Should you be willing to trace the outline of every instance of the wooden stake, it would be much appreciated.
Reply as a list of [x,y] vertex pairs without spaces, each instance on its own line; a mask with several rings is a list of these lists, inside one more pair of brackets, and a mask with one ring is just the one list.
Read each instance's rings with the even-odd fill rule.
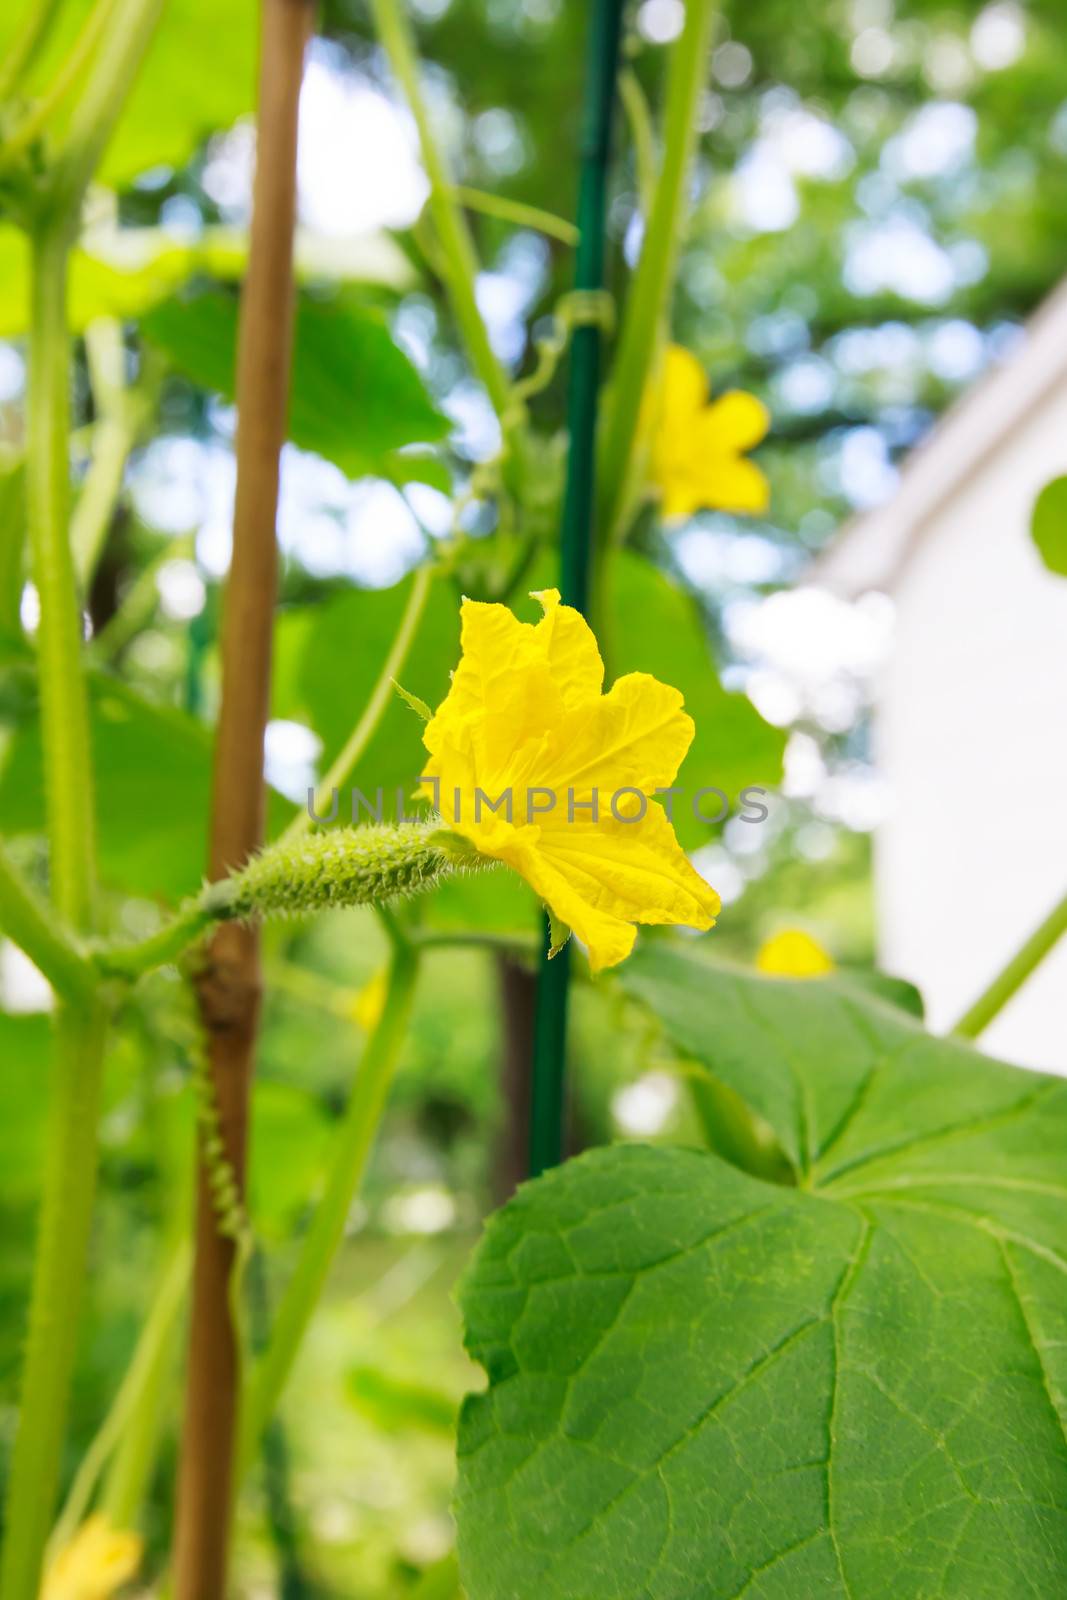
[[[314,16],[312,0],[263,0],[257,124],[257,151],[248,271],[242,293],[237,359],[237,471],[232,562],[225,599],[222,647],[222,699],[215,753],[209,872],[214,880],[243,863],[262,842],[264,822],[263,741],[269,711],[272,623],[276,591],[276,521],[280,451],[285,440],[292,336],[297,120],[304,55]],[[178,1600],[222,1600],[226,1583],[239,1374],[229,1294],[235,1247],[220,1234],[201,1164],[188,1370],[175,1534],[175,1593]],[[258,941],[253,930],[228,923],[213,938],[197,991],[226,1151],[243,1187],[250,1093],[261,987]]]

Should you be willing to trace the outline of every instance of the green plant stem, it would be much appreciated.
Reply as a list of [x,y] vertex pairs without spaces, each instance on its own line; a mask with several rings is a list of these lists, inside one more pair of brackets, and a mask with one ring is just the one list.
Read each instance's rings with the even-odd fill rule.
[[20,627],[20,608],[24,582],[25,535],[24,482],[21,462],[13,452],[0,451],[0,631],[17,638]]
[[127,393],[123,378],[125,354],[121,324],[109,318],[96,320],[85,332],[85,342],[97,419],[93,429],[91,462],[71,518],[70,540],[76,573],[83,590],[88,589],[107,538],[123,483],[126,465],[149,407],[145,396]]
[[579,235],[575,225],[541,208],[464,185],[453,185],[451,191],[455,198],[462,206],[501,221],[543,233],[572,248],[577,243]]
[[138,575],[122,597],[118,607],[99,633],[95,634],[90,645],[91,656],[98,662],[112,663],[134,637],[146,627],[157,611],[160,597],[158,581],[161,570],[172,561],[191,560],[195,555],[196,536],[189,534],[168,540]]
[[600,454],[597,536],[601,556],[619,535],[632,481],[632,460],[642,405],[659,342],[675,271],[687,201],[687,181],[697,134],[699,97],[704,86],[714,0],[687,0],[684,28],[671,49],[664,127],[663,157],[651,211],[648,216],[638,265],[629,292],[612,374],[611,393]]
[[[611,128],[616,97],[622,0],[598,0],[591,13],[587,57],[578,212],[580,237],[576,257],[575,290],[582,295],[603,289],[607,179]],[[589,605],[591,546],[594,511],[601,338],[601,326],[592,320],[576,326],[572,341],[568,388],[569,449],[561,531],[560,585],[564,602],[586,613]],[[563,1159],[565,1112],[564,1080],[570,967],[569,944],[552,956],[553,937],[546,918],[534,1021],[529,1165],[534,1176]]]
[[[34,1600],[57,1486],[70,1380],[74,1360],[96,1173],[96,1133],[103,1063],[104,1022],[102,1009],[92,1000],[62,1006],[57,1014],[46,1157],[19,1419],[8,1484],[0,1588],[5,1600]],[[87,700],[81,668],[81,624],[67,534],[68,493],[69,347],[66,313],[68,232],[61,226],[47,228],[32,238],[32,301],[27,449],[27,509],[34,573],[41,605],[38,650],[52,898],[60,917],[78,933],[91,925],[94,876],[93,819]]]
[[6,1600],[36,1600],[57,1487],[70,1381],[76,1350],[96,1173],[96,1137],[103,1063],[104,1017],[101,1009],[65,1006],[57,1013],[49,1124],[19,1420],[11,1462],[5,1513],[6,1536],[0,1573],[0,1591]]
[[[315,812],[320,815],[331,806],[333,790],[342,788],[351,776],[374,735],[395,692],[394,681],[403,668],[423,615],[433,579],[433,568],[425,563],[415,573],[410,594],[388,654],[373,690],[359,719],[340,752],[315,790],[313,805]],[[308,808],[302,808],[287,826],[279,841],[282,846],[291,845],[309,829],[312,820]]]
[[71,542],[78,578],[84,592],[89,586],[109,531],[122,486],[127,461],[135,440],[135,432],[123,418],[107,417],[98,421],[93,434],[93,454],[71,522]]
[[91,963],[74,936],[66,931],[55,915],[18,870],[0,841],[0,930],[25,952],[51,984],[57,995],[64,999],[87,1002],[93,994],[98,980]]
[[191,1253],[188,1241],[180,1241],[159,1289],[135,1355],[138,1382],[130,1397],[129,1411],[123,1419],[100,1491],[99,1505],[114,1527],[125,1530],[134,1526],[150,1485],[168,1402],[173,1399],[173,1382],[190,1273]]
[[131,980],[159,966],[174,961],[215,922],[255,922],[271,916],[306,914],[331,907],[372,906],[380,913],[395,944],[411,943],[388,914],[387,903],[431,888],[455,870],[487,870],[495,864],[453,834],[427,823],[407,823],[321,830],[292,845],[279,842],[252,856],[245,867],[206,885],[196,898],[186,902],[171,921],[144,940],[131,945],[101,944],[92,952],[95,965],[103,975]]
[[250,1373],[243,1406],[238,1471],[249,1466],[287,1380],[302,1339],[324,1287],[362,1177],[386,1101],[410,1015],[418,967],[417,954],[409,947],[395,949],[391,960],[382,1015],[368,1039],[337,1138],[322,1199],[300,1247],[298,1259],[275,1318],[270,1343]]
[[481,949],[501,953],[533,957],[540,952],[540,941],[530,934],[470,930],[457,930],[453,932],[414,932],[412,942],[418,950]]
[[1054,907],[977,999],[960,1018],[951,1031],[956,1035],[970,1039],[977,1038],[1008,1003],[1067,931],[1067,894]]
[[191,1256],[189,1240],[184,1237],[174,1249],[152,1301],[149,1313],[110,1410],[83,1456],[51,1538],[52,1547],[58,1550],[68,1543],[84,1519],[97,1484],[109,1460],[122,1448],[125,1453],[124,1473],[111,1477],[101,1504],[115,1527],[124,1528],[132,1522],[138,1512],[145,1476],[139,1465],[153,1453],[161,1390],[175,1347],[179,1316],[188,1285]]
[[290,961],[280,960],[269,965],[266,976],[271,990],[313,1010],[322,1011],[348,1023],[352,1021],[360,995],[359,989],[337,983],[318,972]]
[[30,0],[19,29],[8,49],[0,68],[0,104],[8,100],[20,86],[23,79],[39,53],[63,4],[63,0]]
[[447,163],[435,137],[421,85],[417,52],[400,0],[370,0],[377,33],[414,118],[420,142],[422,157],[430,184],[429,206],[440,244],[449,296],[472,366],[484,386],[497,415],[503,419],[509,408],[510,388],[506,373],[495,355],[477,304],[475,288],[479,266],[474,244],[455,193]]
[[[119,115],[162,0],[123,0],[114,36],[103,43],[71,120],[65,145],[31,239],[31,302],[26,480],[30,546],[41,611],[38,646],[43,762],[46,788],[52,899],[60,916],[78,933],[91,929],[95,862],[87,698],[81,662],[82,631],[68,537],[70,344],[67,320],[67,278],[70,241],[77,235],[83,193]],[[97,1133],[104,1060],[105,1020],[102,1004],[91,1000],[57,1009],[44,1174],[18,1423],[8,1477],[0,1587],[5,1600],[36,1600],[58,1482],[69,1392],[76,1350],[96,1179]]]
[[27,508],[33,571],[40,602],[38,647],[45,785],[47,800],[53,898],[60,913],[73,928],[83,932],[90,924],[93,892],[94,834],[87,697],[81,667],[82,626],[68,537],[69,487],[69,346],[66,311],[68,245],[63,228],[49,228],[32,239],[32,304],[26,473]]
[[620,72],[619,83],[620,100],[626,115],[633,152],[638,197],[643,215],[647,219],[654,205],[656,178],[656,149],[654,129],[647,99],[633,67],[628,67]]
[[5,164],[20,154],[42,133],[84,73],[114,13],[119,0],[97,0],[97,4],[89,13],[72,47],[49,86],[5,142],[1,152]]
[[102,945],[92,953],[98,970],[103,976],[133,980],[162,966],[176,963],[190,946],[220,919],[214,902],[201,898],[186,902],[172,919],[144,940],[125,945],[114,944]]
[[89,71],[56,158],[50,189],[52,214],[67,229],[69,238],[77,233],[84,192],[106,148],[163,11],[165,0],[117,0],[108,18],[109,25]]

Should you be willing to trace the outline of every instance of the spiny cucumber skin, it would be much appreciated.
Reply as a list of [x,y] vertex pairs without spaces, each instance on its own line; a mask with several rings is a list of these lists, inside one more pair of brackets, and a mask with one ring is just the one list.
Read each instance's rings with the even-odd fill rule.
[[439,828],[417,823],[333,829],[308,835],[290,847],[267,849],[238,873],[207,891],[207,907],[219,917],[245,919],[312,912],[323,908],[378,904],[430,888],[461,864]]

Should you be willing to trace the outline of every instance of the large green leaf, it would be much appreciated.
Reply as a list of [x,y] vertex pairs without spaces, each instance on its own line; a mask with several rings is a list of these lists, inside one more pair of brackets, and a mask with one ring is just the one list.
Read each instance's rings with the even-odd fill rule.
[[826,980],[797,983],[723,971],[667,940],[638,953],[622,977],[627,991],[653,1006],[678,1051],[705,1066],[771,1123],[796,1177],[795,1187],[766,1183],[705,1152],[624,1146],[593,1152],[529,1186],[492,1221],[463,1294],[470,1349],[489,1374],[489,1392],[467,1400],[460,1426],[459,1524],[465,1583],[471,1600],[740,1600],[936,1600],[999,1600],[1060,1594],[1067,1588],[1067,1084],[990,1061],[963,1045],[930,1037],[902,1013]]
[[[97,830],[101,875],[108,886],[149,896],[172,899],[196,890],[204,875],[211,788],[211,735],[202,725],[174,709],[153,705],[115,679],[95,674],[90,681],[91,738],[94,761]],[[0,833],[11,836],[43,832],[45,813],[39,722],[28,715],[13,728],[0,774]],[[287,812],[287,804],[272,794],[271,805],[276,822]]]
[[[324,603],[290,610],[278,620],[274,715],[306,721],[323,740],[326,767],[340,752],[377,684],[407,604],[413,579],[409,578],[389,589],[377,590],[345,589]],[[383,815],[393,818],[398,785],[407,799],[413,792],[427,756],[422,743],[422,721],[398,695],[393,696],[341,799],[340,821],[349,821],[351,788],[359,788],[373,804],[376,789],[383,789]],[[406,689],[436,707],[447,691],[450,670],[459,658],[459,602],[447,580],[437,579],[433,584],[408,658],[398,676]]]
[[291,1232],[293,1223],[306,1208],[327,1163],[333,1129],[320,1098],[295,1085],[266,1079],[258,1082],[252,1103],[253,1127],[250,1145],[250,1209],[260,1233],[272,1239],[285,1239]]
[[[686,791],[674,801],[675,829],[688,848],[708,841],[709,824],[693,814],[693,797],[701,788],[716,788],[727,796],[736,814],[740,792],[747,787],[771,787],[781,779],[784,734],[766,722],[745,695],[725,690],[721,685],[695,601],[648,561],[636,555],[623,552],[614,564],[610,609],[616,655],[610,663],[616,675],[632,671],[646,671],[681,690],[696,727],[695,737],[675,784]],[[699,802],[703,815],[714,818],[723,807],[714,794]]]
[[[210,227],[193,241],[179,241],[159,228],[118,228],[86,235],[71,257],[68,315],[71,328],[78,333],[97,317],[137,318],[197,274],[225,282],[241,280],[247,264],[248,234],[232,228]],[[348,239],[328,239],[298,231],[295,246],[295,271],[302,282],[364,282],[399,290],[410,287],[416,276],[399,246],[383,233]],[[14,337],[26,332],[29,318],[29,267],[27,239],[13,225],[0,226],[0,337]]]
[[[252,0],[168,0],[160,23],[106,153],[98,176],[103,183],[118,184],[154,166],[183,164],[205,137],[253,111],[257,36],[257,7]],[[32,76],[29,91],[38,92],[51,81],[92,8],[91,0],[74,0],[61,8],[59,20]],[[23,21],[24,4],[0,7],[0,56]]]
[[[450,425],[432,403],[413,365],[394,342],[382,315],[342,297],[325,300],[302,295],[297,304],[288,435],[298,445],[326,457],[351,476],[390,473],[393,452],[407,445],[440,440]],[[233,399],[238,302],[233,295],[216,291],[161,303],[142,320],[146,337],[165,350],[176,367],[200,385]]]

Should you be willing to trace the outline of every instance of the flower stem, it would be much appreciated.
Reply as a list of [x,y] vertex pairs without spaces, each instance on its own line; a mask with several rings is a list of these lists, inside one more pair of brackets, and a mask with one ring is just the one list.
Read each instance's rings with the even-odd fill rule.
[[394,949],[388,973],[386,997],[382,1014],[369,1039],[358,1068],[345,1115],[337,1137],[323,1196],[301,1245],[298,1260],[278,1310],[268,1347],[251,1372],[244,1399],[238,1471],[249,1465],[286,1382],[303,1337],[322,1292],[364,1172],[386,1101],[411,1011],[419,959],[409,945]]
[[456,837],[435,826],[419,823],[326,829],[290,845],[280,841],[254,856],[243,869],[206,886],[195,899],[188,900],[168,924],[134,945],[99,945],[92,956],[101,975],[132,980],[177,958],[213,924],[230,921],[252,922],[273,916],[306,914],[327,908],[369,905],[382,911],[388,902],[431,888],[456,869],[479,870],[492,868],[492,858],[480,856]]
[[497,415],[503,419],[509,408],[510,390],[508,379],[492,348],[475,296],[478,262],[473,240],[455,193],[447,163],[435,137],[421,85],[416,48],[399,0],[370,0],[377,33],[414,118],[419,137],[422,157],[430,184],[429,209],[438,235],[448,293],[472,366],[486,390]]
[[1055,906],[1004,967],[950,1030],[955,1035],[971,1039],[977,1038],[1015,995],[1027,979],[1067,931],[1067,894]]
[[667,89],[663,158],[651,211],[647,218],[639,262],[630,289],[612,374],[611,398],[600,452],[597,534],[601,555],[619,534],[632,482],[631,467],[641,408],[660,337],[673,281],[687,202],[687,181],[697,134],[699,97],[704,85],[714,0],[686,0],[684,28],[672,47]]
[[94,951],[94,959],[101,975],[132,980],[165,965],[176,963],[188,948],[219,919],[212,902],[207,901],[206,895],[185,903],[173,918],[154,933],[133,945],[103,945]]
[[[330,807],[333,790],[341,788],[351,776],[374,735],[394,692],[394,679],[403,668],[425,609],[433,577],[433,568],[425,563],[415,573],[410,594],[395,636],[374,688],[359,719],[340,752],[315,790],[313,808],[319,816]],[[291,821],[278,842],[283,845],[293,844],[309,829],[311,820],[310,811],[304,807]]]

